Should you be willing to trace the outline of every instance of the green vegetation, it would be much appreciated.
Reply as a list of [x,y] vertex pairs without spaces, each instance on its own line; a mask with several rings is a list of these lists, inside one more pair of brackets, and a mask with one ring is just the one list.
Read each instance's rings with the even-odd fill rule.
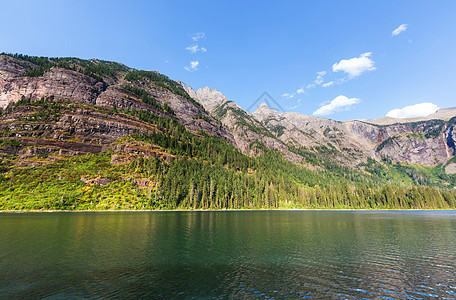
[[278,137],[280,137],[284,132],[285,126],[279,125],[277,126],[275,126],[269,129]]
[[411,134],[407,134],[406,137],[409,138],[417,138],[422,139],[426,138],[426,134],[422,133],[413,133]]
[[[334,149],[323,146],[315,152],[303,149],[294,149],[309,161],[322,167],[322,171],[312,171],[285,160],[277,150],[270,150],[258,143],[264,155],[253,158],[243,154],[220,138],[202,133],[192,134],[173,118],[163,117],[144,110],[130,110],[125,113],[154,125],[155,131],[120,140],[119,143],[141,142],[152,145],[168,156],[160,159],[154,156],[136,155],[125,164],[111,164],[111,152],[72,157],[37,167],[17,168],[14,161],[0,161],[0,209],[64,209],[68,210],[81,209],[212,209],[295,208],[452,208],[456,207],[456,193],[449,189],[419,185],[433,180],[429,170],[416,170],[411,167],[370,160],[365,164],[365,171],[372,175],[367,175],[355,169],[344,167],[321,156],[321,152],[331,157]],[[30,102],[25,98],[18,105],[44,105],[45,101]],[[404,180],[389,184],[387,179],[402,174]],[[105,183],[97,184],[96,178],[102,178]],[[1,142],[14,143],[14,138]],[[58,105],[52,101],[47,105]]]
[[280,143],[284,143],[278,139],[260,123],[255,120],[248,115],[245,111],[239,108],[228,105],[233,101],[228,101],[217,107],[214,113],[216,118],[221,118],[226,115],[229,110],[236,116],[237,121],[236,126],[247,129],[261,135],[267,136],[278,141]]
[[[456,206],[455,193],[426,186],[400,186],[386,185],[381,188],[370,183],[355,185],[346,180],[336,184],[326,182],[320,174],[302,169],[282,159],[280,154],[273,151],[256,159],[245,158],[247,165],[237,164],[236,159],[222,153],[215,159],[207,161],[194,156],[193,159],[176,159],[171,162],[161,161],[155,158],[139,157],[126,165],[114,166],[110,164],[110,153],[75,157],[36,168],[19,169],[2,177],[0,184],[0,209],[170,209],[277,208],[448,208]],[[81,178],[100,178],[107,179],[112,182],[106,185],[85,184]],[[149,186],[142,188],[135,184],[135,178],[145,178],[151,182]],[[210,152],[218,149],[210,147],[215,144],[207,143]],[[247,167],[250,163],[252,168]]]
[[209,123],[211,122],[211,119],[206,115],[202,115],[201,112],[197,112],[199,113],[195,116],[194,115],[194,119],[200,119],[205,121]]

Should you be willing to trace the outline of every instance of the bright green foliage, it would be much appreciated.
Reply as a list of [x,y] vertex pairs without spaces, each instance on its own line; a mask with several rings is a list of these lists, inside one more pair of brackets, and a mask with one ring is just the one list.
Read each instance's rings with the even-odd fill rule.
[[[252,169],[236,164],[235,159],[222,156],[217,159],[206,161],[195,157],[191,160],[183,158],[168,162],[139,157],[128,165],[118,166],[110,165],[110,153],[77,157],[36,168],[16,170],[0,181],[0,209],[173,209],[177,208],[188,209],[295,208],[456,208],[455,193],[425,186],[398,186],[386,185],[381,187],[370,184],[353,184],[347,181],[326,180],[325,175],[302,169],[290,163],[282,160],[280,154],[274,151],[249,162],[254,164]],[[86,184],[80,179],[102,177],[113,181],[107,185]],[[149,188],[139,188],[134,182],[134,178],[147,178],[155,182],[156,186]],[[232,164],[223,165],[227,161]]]

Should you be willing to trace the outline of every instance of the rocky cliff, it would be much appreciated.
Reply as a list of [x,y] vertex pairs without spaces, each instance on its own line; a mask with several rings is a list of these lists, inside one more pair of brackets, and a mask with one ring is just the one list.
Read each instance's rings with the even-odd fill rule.
[[[62,99],[85,104],[113,108],[120,110],[137,109],[144,109],[159,115],[175,118],[188,129],[194,132],[203,131],[211,135],[217,135],[234,144],[232,135],[215,121],[204,109],[190,98],[183,90],[177,94],[175,89],[179,84],[156,72],[144,72],[125,78],[134,70],[120,64],[95,60],[86,61],[77,59],[46,59],[44,71],[38,76],[31,72],[44,68],[36,63],[34,59],[24,56],[13,56],[1,54],[0,59],[0,108],[6,108],[9,104],[17,102],[23,97],[35,100],[46,98]],[[126,89],[127,86],[146,91],[148,97],[153,99],[160,106],[168,105],[174,113],[172,114],[142,100],[140,96],[131,89]],[[31,73],[36,76],[26,76]]]
[[401,162],[431,166],[447,163],[454,155],[454,119],[448,120],[456,115],[456,109],[442,109],[427,118],[394,121],[393,119],[381,122],[372,122],[355,120],[342,122],[290,112],[279,113],[270,109],[264,102],[251,114],[242,110],[239,106],[229,100],[218,91],[206,87],[195,91],[190,87],[183,85],[185,90],[201,103],[211,114],[220,119],[225,126],[232,132],[238,146],[243,152],[248,152],[249,146],[257,141],[269,148],[277,149],[285,153],[295,161],[300,160],[296,156],[296,152],[289,149],[306,149],[311,152],[321,154],[331,152],[331,158],[344,165],[354,167],[370,158],[377,160],[387,158],[394,162]]
[[419,122],[399,123],[381,126],[360,121],[351,121],[341,122],[294,113],[278,113],[263,107],[254,111],[254,116],[279,137],[282,141],[304,147],[317,147],[322,146],[337,149],[341,160],[355,165],[361,162],[366,156],[377,160],[387,156],[394,162],[416,163],[430,166],[445,163],[454,155],[448,144],[447,138],[452,127],[451,122],[440,120],[428,120]]

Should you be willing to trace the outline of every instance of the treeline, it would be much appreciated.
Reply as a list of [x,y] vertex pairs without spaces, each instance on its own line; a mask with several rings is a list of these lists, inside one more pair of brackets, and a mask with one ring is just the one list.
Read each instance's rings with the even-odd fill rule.
[[454,192],[426,186],[398,186],[390,185],[378,186],[372,183],[356,183],[345,181],[337,182],[318,173],[304,172],[308,175],[294,179],[289,173],[289,165],[273,154],[266,154],[251,172],[245,172],[227,169],[218,164],[210,166],[201,161],[193,160],[177,160],[168,165],[154,164],[153,174],[157,174],[158,188],[155,197],[155,206],[170,208],[230,209],[249,208],[360,208],[367,209],[384,208],[388,209],[399,208],[456,208],[456,200]]
[[[424,186],[402,186],[386,185],[381,187],[373,184],[355,184],[347,181],[340,183],[326,182],[315,172],[312,177],[305,176],[297,180],[288,175],[285,168],[273,169],[266,162],[278,157],[266,155],[255,167],[242,170],[238,168],[229,168],[217,162],[213,164],[198,159],[179,158],[169,162],[153,158],[140,157],[123,166],[114,166],[110,164],[110,154],[98,154],[73,158],[37,168],[19,169],[0,180],[0,209],[188,209],[266,209],[289,208],[347,208],[370,209],[447,209],[456,207],[456,199],[453,191]],[[107,177],[112,182],[107,185],[86,184],[80,179],[101,177]],[[138,178],[148,181],[148,185],[142,187],[135,184]]]

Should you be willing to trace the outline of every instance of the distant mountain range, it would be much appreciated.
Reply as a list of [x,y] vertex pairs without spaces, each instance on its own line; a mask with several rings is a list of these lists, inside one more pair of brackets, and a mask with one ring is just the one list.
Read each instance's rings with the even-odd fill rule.
[[369,123],[381,125],[388,125],[400,123],[409,123],[413,122],[426,121],[435,119],[447,121],[456,115],[456,106],[451,108],[439,108],[436,112],[425,117],[407,118],[398,118],[384,117],[376,119],[368,120],[360,120],[365,121]]
[[[252,141],[260,141],[269,147],[278,149],[286,153],[289,158],[300,160],[289,151],[289,147],[310,149],[317,152],[321,149],[336,149],[334,157],[342,164],[354,167],[363,161],[368,157],[379,160],[383,157],[388,157],[394,162],[402,162],[432,166],[448,162],[454,155],[455,151],[454,146],[455,134],[453,130],[455,122],[456,108],[441,108],[435,113],[426,117],[409,119],[396,119],[387,117],[373,120],[357,120],[340,122],[329,119],[315,117],[293,112],[278,113],[263,103],[251,114],[242,110],[239,106],[229,100],[216,90],[211,90],[207,87],[195,91],[190,87],[183,84],[184,89],[195,99],[202,103],[208,112],[220,119],[233,135],[238,147],[246,153]],[[269,134],[258,135],[257,130],[261,129]]]

